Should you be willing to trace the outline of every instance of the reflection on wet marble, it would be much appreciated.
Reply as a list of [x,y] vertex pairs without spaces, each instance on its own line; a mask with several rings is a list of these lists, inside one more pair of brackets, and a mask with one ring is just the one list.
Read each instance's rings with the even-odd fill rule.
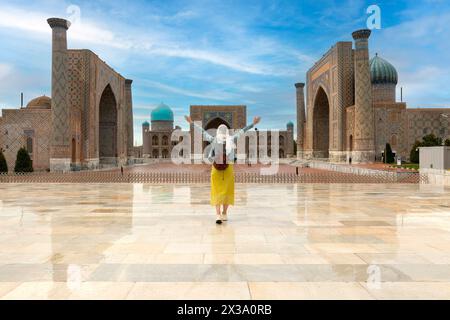
[[416,185],[312,184],[286,185],[236,184],[236,206],[231,208],[228,222],[219,226],[214,223],[214,214],[209,204],[209,185],[75,184],[0,184],[0,298],[7,299],[299,299],[450,299],[450,189],[434,188]]

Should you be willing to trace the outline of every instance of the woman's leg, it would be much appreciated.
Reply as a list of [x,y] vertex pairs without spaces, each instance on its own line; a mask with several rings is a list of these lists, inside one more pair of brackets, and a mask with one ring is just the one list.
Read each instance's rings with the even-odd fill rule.
[[220,209],[221,207],[220,205],[216,205],[216,222],[217,224],[221,224],[222,222]]
[[223,221],[227,221],[227,211],[229,206],[228,204],[224,204],[223,206],[222,219]]

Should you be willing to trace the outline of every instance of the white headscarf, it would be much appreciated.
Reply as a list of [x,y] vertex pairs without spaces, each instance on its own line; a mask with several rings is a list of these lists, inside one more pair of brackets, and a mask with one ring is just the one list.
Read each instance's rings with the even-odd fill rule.
[[231,135],[230,137],[229,130],[226,125],[222,124],[218,126],[216,137],[217,142],[222,144],[226,142],[226,150],[227,156],[231,152],[234,147],[234,143]]

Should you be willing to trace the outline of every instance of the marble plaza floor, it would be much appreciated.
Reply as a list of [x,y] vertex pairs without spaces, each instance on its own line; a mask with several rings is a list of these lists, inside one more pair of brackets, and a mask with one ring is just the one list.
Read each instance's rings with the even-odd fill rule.
[[229,221],[219,226],[214,224],[214,215],[209,203],[209,185],[80,184],[0,184],[0,299],[311,299],[415,299],[450,299],[450,190],[410,184],[371,185],[367,184],[306,184],[292,185],[236,184],[236,206],[231,209]]

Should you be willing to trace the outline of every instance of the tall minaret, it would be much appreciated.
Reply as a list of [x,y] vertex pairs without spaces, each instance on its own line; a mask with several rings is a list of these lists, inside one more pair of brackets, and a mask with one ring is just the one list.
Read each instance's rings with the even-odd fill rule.
[[129,79],[125,79],[125,92],[126,108],[127,130],[127,157],[129,158],[133,156],[134,137],[133,126],[133,122],[132,99],[132,89],[131,87],[133,80]]
[[69,21],[59,18],[51,18],[46,20],[52,29],[52,72],[51,103],[52,125],[52,131],[50,145],[50,171],[69,171],[71,162],[70,129],[70,119],[68,99],[68,68],[67,45],[67,31],[70,25]]
[[143,148],[143,152],[142,156],[145,157],[151,157],[151,142],[149,133],[150,131],[150,126],[149,122],[145,121],[142,125],[142,134]]
[[295,83],[296,90],[296,94],[297,116],[297,158],[303,158],[304,142],[304,128],[306,120],[305,111],[304,87],[306,85],[303,83]]
[[354,62],[355,84],[355,107],[354,130],[354,150],[352,154],[352,162],[357,163],[361,163],[374,162],[375,158],[374,131],[374,115],[372,99],[372,89],[369,62],[368,40],[372,31],[366,29],[354,31],[352,35],[355,42]]

